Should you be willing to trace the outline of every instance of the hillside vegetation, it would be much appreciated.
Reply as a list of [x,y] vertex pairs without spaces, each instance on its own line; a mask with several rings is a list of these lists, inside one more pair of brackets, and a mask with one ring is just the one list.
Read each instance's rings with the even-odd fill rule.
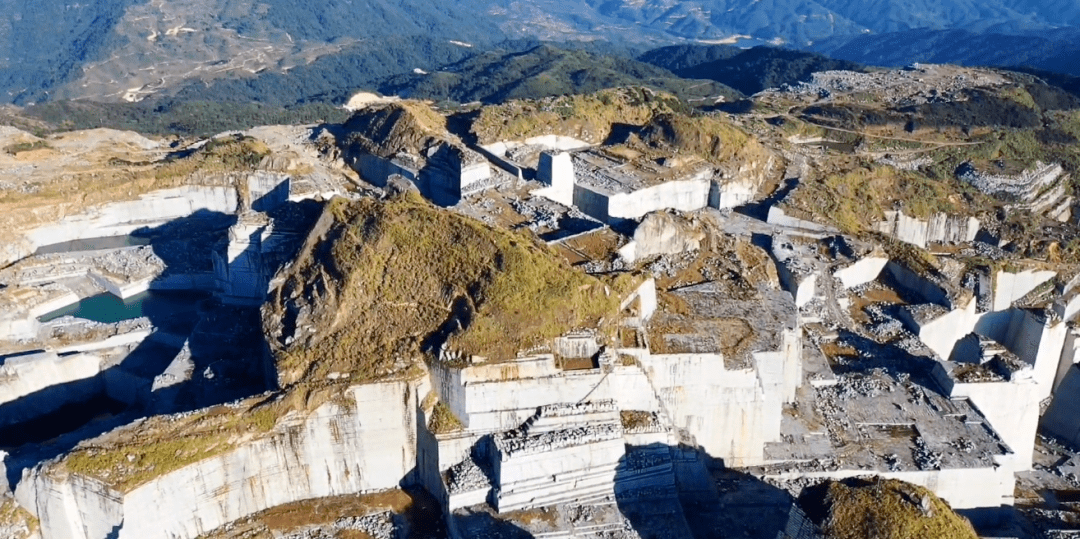
[[[455,42],[482,48],[510,40],[535,39],[553,42],[609,42],[625,50],[683,42],[723,42],[744,45],[772,44],[800,48],[819,45],[837,37],[840,49],[853,37],[873,37],[891,32],[969,31],[998,33],[976,44],[946,39],[951,54],[967,57],[1013,57],[1046,69],[1074,69],[1072,40],[1059,34],[1080,22],[1080,7],[1060,0],[885,0],[869,3],[846,0],[795,0],[715,2],[711,0],[559,3],[527,0],[510,4],[494,0],[435,3],[412,0],[371,0],[361,4],[326,0],[266,0],[250,5],[230,0],[184,0],[178,3],[131,0],[92,3],[10,0],[4,4],[8,22],[0,30],[0,86],[6,102],[22,105],[58,98],[121,101],[130,89],[167,95],[183,87],[197,94],[200,86],[225,81],[210,92],[230,101],[230,93],[248,98],[257,91],[272,105],[276,86],[292,99],[301,87],[310,96],[355,90],[363,72],[391,71],[380,76],[438,67],[424,60]],[[923,59],[921,45],[909,36],[877,47],[865,43],[862,49],[898,58],[900,64]],[[342,69],[303,69],[321,57]],[[187,95],[184,99],[218,100],[209,94]],[[1025,38],[1020,46],[1008,37]],[[933,36],[915,35],[933,43]],[[1012,54],[1019,49],[1031,54]]]
[[657,114],[689,111],[688,107],[673,95],[640,87],[629,87],[602,91],[591,94],[556,97],[534,100],[519,100],[482,108],[471,124],[471,132],[481,144],[510,140],[520,140],[535,136],[554,135],[568,136],[594,143],[606,141],[616,126],[642,126]]
[[[351,203],[339,198],[332,201],[301,255],[274,292],[263,320],[273,339],[280,381],[284,387],[305,379],[322,380],[331,372],[348,373],[353,381],[385,377],[408,372],[410,365],[426,354],[437,354],[445,342],[447,349],[499,361],[515,357],[519,350],[548,345],[550,340],[572,329],[614,321],[621,300],[634,284],[628,276],[605,282],[572,268],[543,245],[525,236],[499,229],[435,207],[412,193],[384,202],[368,199]],[[313,332],[294,332],[295,327],[313,327]]]
[[948,539],[974,539],[978,537],[970,523],[958,515],[942,500],[925,488],[897,480],[874,478],[865,480],[830,481],[805,490],[799,501],[808,514],[820,525],[829,539],[921,539],[925,538]]
[[133,103],[99,103],[87,101],[55,101],[28,107],[17,117],[9,119],[7,123],[26,128],[40,135],[51,132],[100,128],[127,130],[153,135],[176,135],[192,137],[207,137],[224,131],[243,130],[262,125],[319,123],[326,122],[337,123],[347,118],[347,111],[327,103],[314,103],[287,107],[250,103],[170,100]]
[[716,81],[748,95],[767,89],[806,80],[814,72],[832,70],[864,71],[864,66],[854,62],[832,59],[819,54],[764,46],[755,47],[747,50],[721,45],[679,45],[652,50],[640,57],[642,61],[671,70],[678,76],[690,79],[706,79]]
[[411,74],[394,77],[379,87],[383,93],[412,98],[465,103],[477,101],[489,104],[514,99],[532,99],[560,95],[590,93],[609,88],[636,85],[669,92],[687,101],[710,99],[710,104],[718,99],[731,100],[742,96],[738,92],[722,84],[687,79],[650,64],[615,56],[603,56],[584,51],[565,50],[549,45],[542,45],[523,52],[488,51],[428,74]]

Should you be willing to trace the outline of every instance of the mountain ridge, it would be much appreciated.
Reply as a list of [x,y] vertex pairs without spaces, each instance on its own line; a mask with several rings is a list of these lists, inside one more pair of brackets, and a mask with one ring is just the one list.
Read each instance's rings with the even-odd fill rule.
[[267,0],[256,5],[235,0],[179,0],[167,3],[132,0],[102,4],[67,4],[57,1],[4,0],[0,5],[10,15],[0,29],[0,88],[7,96],[6,101],[21,105],[57,98],[88,98],[113,101],[135,101],[194,83],[247,77],[262,72],[285,73],[356,45],[410,39],[460,43],[482,49],[509,39],[534,39],[557,42],[604,41],[626,47],[689,43],[785,44],[799,49],[845,36],[873,35],[924,28],[935,31],[958,30],[1014,35],[1051,30],[1080,22],[1080,8],[1060,0],[1040,0],[1034,3],[1011,0],[952,0],[946,2],[879,0],[870,3],[847,0],[692,0],[680,3],[670,0],[588,0],[580,2],[477,0],[436,5],[415,0],[371,0],[359,5],[318,0]]

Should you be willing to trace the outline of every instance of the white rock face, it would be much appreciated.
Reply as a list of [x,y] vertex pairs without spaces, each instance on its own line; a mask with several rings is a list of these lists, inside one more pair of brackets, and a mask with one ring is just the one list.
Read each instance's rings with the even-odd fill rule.
[[983,413],[1016,455],[1016,470],[1030,470],[1042,401],[1051,396],[1069,329],[1064,323],[1050,321],[1036,313],[1019,308],[1001,312],[989,313],[982,316],[976,327],[976,332],[997,341],[1031,367],[1030,377],[1005,383],[957,384],[952,392],[952,396],[969,396],[971,400]]
[[578,402],[585,398],[592,400],[616,400],[620,409],[631,410],[659,411],[660,404],[644,372],[636,366],[613,365],[609,374],[597,369],[574,371],[563,371],[557,368],[552,355],[542,355],[536,357],[519,359],[513,362],[470,366],[463,369],[452,369],[435,366],[432,370],[432,378],[442,399],[469,430],[490,431],[515,429],[535,413],[539,406],[562,402]]
[[772,225],[818,233],[837,233],[836,229],[807,220],[801,219],[787,215],[783,209],[774,206],[769,208],[767,218],[767,222]]
[[620,256],[629,263],[656,255],[675,254],[697,250],[705,237],[705,233],[694,226],[691,222],[665,212],[655,212],[647,215],[635,229],[633,240],[628,246],[620,250]]
[[943,213],[936,213],[930,216],[929,220],[923,220],[905,215],[902,211],[885,211],[885,220],[877,224],[877,230],[905,242],[924,248],[930,243],[972,242],[979,231],[980,222],[973,217],[954,216]]
[[971,299],[965,307],[954,309],[939,317],[922,322],[915,332],[923,342],[941,358],[945,359],[949,358],[957,342],[962,338],[973,331],[982,318],[982,313],[977,313],[977,302]]
[[994,288],[993,311],[1001,311],[1010,308],[1013,302],[1023,297],[1036,288],[1057,276],[1057,272],[1051,271],[1038,271],[1030,270],[1017,273],[1012,273],[1000,271],[995,275]]
[[[708,207],[711,184],[710,180],[700,179],[699,180],[671,181],[629,193],[618,193],[611,195],[607,200],[607,214],[609,222],[640,218],[648,213],[660,210],[671,209],[689,212]],[[586,213],[592,215],[578,200],[578,194],[575,192],[575,204]]]
[[549,187],[538,190],[535,194],[567,206],[572,206],[574,202],[574,193],[575,175],[570,154],[565,152],[556,153],[542,152],[539,157],[539,162],[537,170],[537,179]]
[[200,210],[225,213],[236,213],[239,203],[236,189],[222,186],[183,186],[144,194],[137,200],[111,203],[89,209],[84,213],[66,217],[63,222],[27,231],[8,245],[0,245],[0,267],[32,254],[38,247],[80,239],[125,235],[144,227],[154,227],[176,219],[189,216]]
[[793,401],[801,376],[801,347],[796,331],[785,334],[783,351],[754,354],[756,367],[744,370],[727,371],[724,367],[723,357],[717,354],[679,354],[646,356],[639,359],[659,397],[664,411],[671,419],[673,424],[683,427],[710,456],[722,459],[729,466],[752,466],[763,464],[765,443],[779,440],[782,403]]
[[544,407],[519,430],[494,435],[494,475],[499,487],[495,499],[499,512],[550,505],[570,501],[582,501],[613,496],[616,467],[626,452],[619,412],[612,401]]
[[[59,356],[54,352],[43,352],[39,353],[7,359],[0,368],[0,404],[7,403],[49,387],[96,376],[102,370],[102,361],[100,357],[90,354],[79,354]],[[0,419],[0,424],[5,423]]]
[[1080,442],[1080,400],[1075,397],[1080,394],[1080,368],[1074,364],[1070,365],[1057,390],[1058,394],[1054,399],[1042,418],[1041,426],[1064,439],[1073,443]]
[[40,517],[44,539],[155,539],[191,538],[263,509],[300,500],[395,488],[416,466],[415,446],[417,397],[415,383],[391,382],[356,386],[348,389],[349,406],[332,403],[324,404],[305,417],[285,417],[268,436],[241,444],[231,451],[176,470],[122,494],[98,482],[74,475],[55,479],[39,466],[21,483],[16,491],[21,504]]
[[844,287],[849,289],[869,283],[877,279],[886,265],[889,261],[888,257],[867,256],[852,264],[835,272],[834,276],[839,279]]

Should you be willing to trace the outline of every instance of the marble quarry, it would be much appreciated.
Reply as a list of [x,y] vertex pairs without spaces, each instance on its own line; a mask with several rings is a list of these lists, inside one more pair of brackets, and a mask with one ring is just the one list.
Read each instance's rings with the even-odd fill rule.
[[716,169],[704,163],[691,167],[669,168],[659,164],[636,164],[593,150],[585,149],[572,152],[547,151],[540,153],[536,171],[537,179],[548,186],[535,192],[536,194],[568,206],[573,206],[598,220],[612,224],[639,219],[651,212],[667,209],[692,211],[708,207],[719,208],[731,208],[752,201],[761,181],[750,174],[727,179]]
[[[726,174],[705,162],[635,161],[567,137],[548,136],[475,148],[450,136],[434,136],[410,147],[349,147],[339,172],[351,179],[304,190],[311,178],[274,168],[205,178],[204,182],[99,205],[51,224],[18,231],[16,243],[0,252],[0,501],[11,500],[39,522],[38,539],[198,538],[282,504],[411,488],[432,495],[450,538],[497,537],[501,525],[537,537],[694,537],[724,527],[725,509],[762,511],[813,538],[805,513],[781,502],[813,482],[876,475],[922,485],[962,511],[1007,507],[1017,503],[1017,483],[1038,470],[1046,434],[1080,445],[1080,330],[1080,278],[1063,266],[990,256],[965,265],[955,253],[976,243],[981,224],[975,217],[937,213],[923,220],[890,210],[873,231],[893,239],[878,244],[779,208],[745,206],[763,198],[761,177]],[[259,415],[284,404],[260,322],[260,308],[312,230],[327,197],[390,197],[400,176],[433,202],[492,225],[534,231],[540,245],[589,273],[644,276],[619,294],[617,319],[570,331],[496,361],[437,347],[404,375],[366,382],[335,372],[292,395],[287,414]],[[1030,196],[1058,184],[1062,171],[1043,168],[1016,181],[962,172],[972,186],[1044,212],[1058,206]],[[150,427],[188,423],[208,426],[207,443],[194,457]],[[179,465],[148,469],[134,445],[156,436]],[[342,524],[392,535],[402,515],[378,512]],[[108,453],[106,474],[64,459],[72,448]],[[101,304],[124,312],[115,318],[86,319]],[[939,255],[933,265],[913,245]]]
[[1073,197],[1067,193],[1069,176],[1059,164],[1036,162],[1032,168],[1021,171],[1017,174],[1003,174],[980,169],[970,162],[966,162],[956,172],[956,177],[984,193],[1010,203],[1014,206],[1028,209],[1035,213],[1044,214],[1059,221],[1067,221],[1071,218]]
[[925,220],[905,215],[902,211],[886,211],[885,220],[877,224],[878,231],[908,243],[925,248],[931,243],[967,243],[974,240],[979,231],[979,220],[973,217],[966,217],[953,216],[943,213],[935,213]]

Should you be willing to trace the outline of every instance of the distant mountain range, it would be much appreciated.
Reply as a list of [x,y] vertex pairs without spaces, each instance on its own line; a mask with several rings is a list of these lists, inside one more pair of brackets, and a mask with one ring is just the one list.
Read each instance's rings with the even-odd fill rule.
[[[527,49],[504,44],[531,40],[601,44],[629,59],[654,47],[673,44],[734,43],[744,46],[766,43],[813,50],[860,63],[906,63],[916,59],[949,59],[978,64],[980,55],[994,63],[1031,65],[1047,69],[1070,69],[1072,26],[1080,23],[1080,4],[1072,0],[586,0],[571,2],[551,0],[463,0],[443,3],[418,0],[204,0],[73,2],[56,0],[0,0],[5,19],[0,20],[0,100],[20,104],[56,99],[85,98],[108,101],[134,101],[177,92],[190,85],[240,80],[256,86],[269,79],[257,75],[297,74],[317,62],[350,64],[349,73],[366,72],[371,80],[423,70],[428,71],[488,49],[519,53]],[[290,101],[298,90],[306,98],[328,94],[326,88],[311,94],[313,87],[356,82],[328,77],[325,84],[285,84]]]
[[498,103],[510,99],[537,98],[555,95],[589,93],[603,89],[623,86],[642,85],[670,92],[689,102],[714,104],[718,101],[730,101],[743,97],[739,92],[710,76],[688,77],[675,74],[661,66],[617,56],[605,56],[583,51],[568,51],[544,44],[522,52],[489,51],[445,67],[435,72],[422,74],[411,73],[390,78],[378,87],[382,93],[411,98],[432,99],[437,101]]
[[1080,76],[1080,28],[1067,27],[1033,33],[1014,35],[998,33],[976,33],[965,30],[938,30],[922,29],[882,34],[871,34],[855,37],[835,37],[818,43],[809,48],[835,58],[882,66],[897,66],[915,62],[994,66],[1023,66],[1072,75]]

